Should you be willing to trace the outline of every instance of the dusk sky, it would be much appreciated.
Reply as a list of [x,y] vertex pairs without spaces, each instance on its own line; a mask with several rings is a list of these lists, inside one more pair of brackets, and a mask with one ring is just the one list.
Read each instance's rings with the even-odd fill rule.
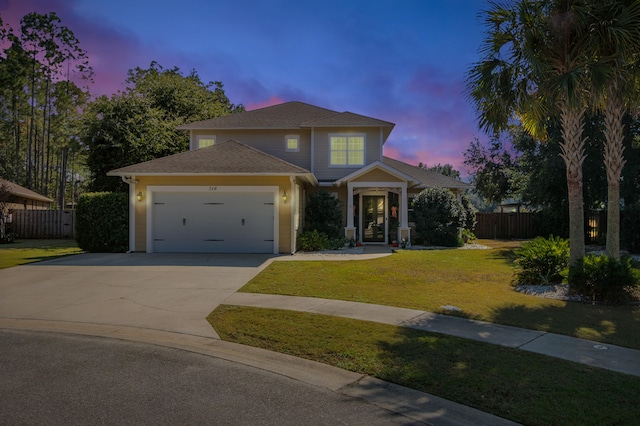
[[110,95],[123,88],[127,70],[135,67],[148,68],[152,60],[166,68],[179,67],[185,74],[195,68],[203,81],[221,81],[231,102],[244,105],[248,110],[294,100],[340,111],[349,111],[393,122],[396,126],[385,146],[384,154],[411,164],[425,163],[429,165],[450,163],[466,174],[461,164],[464,150],[475,137],[486,139],[477,126],[475,113],[465,94],[465,74],[476,60],[484,32],[478,13],[487,7],[487,0],[182,0],[0,0],[0,13],[4,21],[19,30],[19,18],[30,12],[56,12],[64,25],[72,30],[88,54],[96,78],[91,93]]

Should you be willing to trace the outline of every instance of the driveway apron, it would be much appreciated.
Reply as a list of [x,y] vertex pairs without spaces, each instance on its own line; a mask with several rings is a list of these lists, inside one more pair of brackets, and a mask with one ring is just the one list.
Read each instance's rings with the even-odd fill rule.
[[17,319],[46,320],[92,323],[138,327],[208,337],[219,338],[205,318],[208,314],[263,269],[274,255],[226,254],[156,254],[132,253],[128,254],[84,254],[0,270],[0,317]]

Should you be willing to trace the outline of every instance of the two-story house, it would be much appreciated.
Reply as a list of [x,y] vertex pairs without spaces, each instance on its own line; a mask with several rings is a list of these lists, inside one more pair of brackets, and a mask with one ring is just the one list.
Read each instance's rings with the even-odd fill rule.
[[282,104],[184,125],[179,128],[190,133],[190,151],[109,171],[110,176],[119,176],[130,185],[130,250],[143,252],[290,253],[295,252],[297,235],[303,228],[305,202],[310,194],[321,189],[330,192],[342,202],[346,237],[372,244],[387,244],[392,239],[410,239],[409,209],[410,199],[426,187],[441,186],[459,193],[470,186],[457,180],[383,156],[383,145],[394,127],[393,123],[348,112],[338,112],[299,102],[288,102]]

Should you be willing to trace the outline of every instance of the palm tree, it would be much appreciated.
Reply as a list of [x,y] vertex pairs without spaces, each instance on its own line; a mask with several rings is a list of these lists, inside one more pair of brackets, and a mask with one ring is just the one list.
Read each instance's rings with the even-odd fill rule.
[[589,73],[590,60],[585,46],[588,39],[588,11],[582,2],[575,0],[518,0],[504,3],[490,2],[490,9],[484,12],[487,29],[487,35],[481,50],[482,59],[473,66],[468,75],[468,86],[471,98],[478,109],[480,128],[499,133],[518,120],[532,136],[545,139],[545,124],[552,120],[559,120],[562,132],[561,155],[566,165],[570,227],[570,264],[575,264],[585,255],[585,246],[582,165],[585,158],[584,119],[588,101]]
[[605,124],[604,162],[606,170],[608,185],[606,251],[609,256],[619,258],[620,254],[620,183],[622,170],[625,164],[623,143],[625,130],[623,122],[624,117],[633,108],[637,108],[640,103],[638,87],[639,78],[637,62],[640,56],[640,2],[636,0],[601,0],[593,2],[591,15],[593,20],[590,40],[596,62],[594,69],[600,71],[591,73],[602,78],[594,78],[594,93],[597,97],[596,102],[604,112]]

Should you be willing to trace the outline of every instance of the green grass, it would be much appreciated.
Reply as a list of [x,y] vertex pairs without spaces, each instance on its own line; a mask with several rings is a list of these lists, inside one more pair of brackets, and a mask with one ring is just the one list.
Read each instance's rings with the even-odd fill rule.
[[[612,306],[584,304],[541,298],[522,294],[513,290],[512,250],[514,246],[497,244],[495,249],[487,250],[459,250],[403,251],[384,258],[359,261],[302,261],[274,262],[239,291],[325,298],[395,306],[452,315],[567,335],[640,349],[640,306]],[[460,312],[445,311],[440,307],[450,305],[461,308]]]
[[13,243],[0,245],[0,269],[8,268],[20,265],[49,259],[62,256],[82,253],[82,249],[78,248],[75,240],[19,240]]
[[506,418],[529,425],[544,425],[549,424],[580,425],[637,424],[640,414],[639,394],[640,378],[599,369],[523,351],[447,336],[370,322],[291,311],[243,307],[220,306],[208,316],[208,320],[223,339],[314,360],[364,374],[437,395]]

